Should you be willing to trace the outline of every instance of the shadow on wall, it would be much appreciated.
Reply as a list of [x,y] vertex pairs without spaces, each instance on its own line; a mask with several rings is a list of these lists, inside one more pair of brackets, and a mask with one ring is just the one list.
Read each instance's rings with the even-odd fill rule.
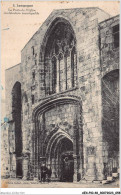
[[103,142],[105,143],[104,152],[105,157],[111,158],[115,160],[115,158],[118,158],[119,148],[119,70],[114,70],[105,75],[102,79],[102,93],[103,111],[102,127],[103,131]]

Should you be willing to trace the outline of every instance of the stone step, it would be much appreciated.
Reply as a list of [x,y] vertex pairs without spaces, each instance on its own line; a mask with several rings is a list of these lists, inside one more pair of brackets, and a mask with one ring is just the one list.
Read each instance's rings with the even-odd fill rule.
[[109,184],[109,181],[107,180],[102,180],[102,184]]
[[107,181],[111,181],[109,182],[113,181],[113,177],[111,176],[107,176]]
[[112,173],[113,178],[116,178],[120,175],[118,173]]

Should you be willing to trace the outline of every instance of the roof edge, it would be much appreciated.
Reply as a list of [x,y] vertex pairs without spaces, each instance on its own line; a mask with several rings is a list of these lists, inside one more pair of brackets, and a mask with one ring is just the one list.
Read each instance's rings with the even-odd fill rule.
[[67,10],[65,11],[69,10],[67,11],[72,10],[80,10],[93,9],[98,9],[107,14],[110,16],[111,15],[100,8],[98,7],[82,7],[80,8],[73,8],[59,9],[53,9],[53,10],[48,16],[46,19],[38,29],[27,42],[21,50],[21,52],[24,50],[27,45],[33,38],[38,32],[42,27],[43,25],[48,19],[51,15],[52,14],[55,12],[61,11],[64,10],[62,11]]
[[6,69],[4,70],[6,71],[11,69],[15,67],[16,66],[18,66],[22,63],[18,63],[20,64],[17,64],[13,66]]
[[[121,17],[120,16],[120,14],[119,14],[115,16],[113,16],[99,23],[99,25],[102,23],[112,19],[116,17]],[[120,19],[121,18],[119,18],[119,19]]]

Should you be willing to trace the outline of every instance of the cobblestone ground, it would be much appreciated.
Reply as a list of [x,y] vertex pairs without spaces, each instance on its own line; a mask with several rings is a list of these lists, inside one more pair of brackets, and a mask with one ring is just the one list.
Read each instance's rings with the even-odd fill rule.
[[96,183],[81,183],[77,182],[77,183],[59,182],[54,182],[46,183],[48,182],[43,183],[35,181],[25,181],[17,179],[11,179],[13,180],[8,179],[10,180],[4,179],[6,180],[2,180],[2,188],[119,188],[119,180],[109,184],[104,184],[104,185],[100,183],[94,184]]

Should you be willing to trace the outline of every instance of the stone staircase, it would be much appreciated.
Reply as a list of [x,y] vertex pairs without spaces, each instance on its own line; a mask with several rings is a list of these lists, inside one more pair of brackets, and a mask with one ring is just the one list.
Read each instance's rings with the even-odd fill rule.
[[120,171],[118,163],[114,163],[117,162],[113,159],[110,159],[106,166],[105,165],[104,172],[104,178],[102,182],[102,184],[107,184],[117,181],[119,181],[120,173]]

